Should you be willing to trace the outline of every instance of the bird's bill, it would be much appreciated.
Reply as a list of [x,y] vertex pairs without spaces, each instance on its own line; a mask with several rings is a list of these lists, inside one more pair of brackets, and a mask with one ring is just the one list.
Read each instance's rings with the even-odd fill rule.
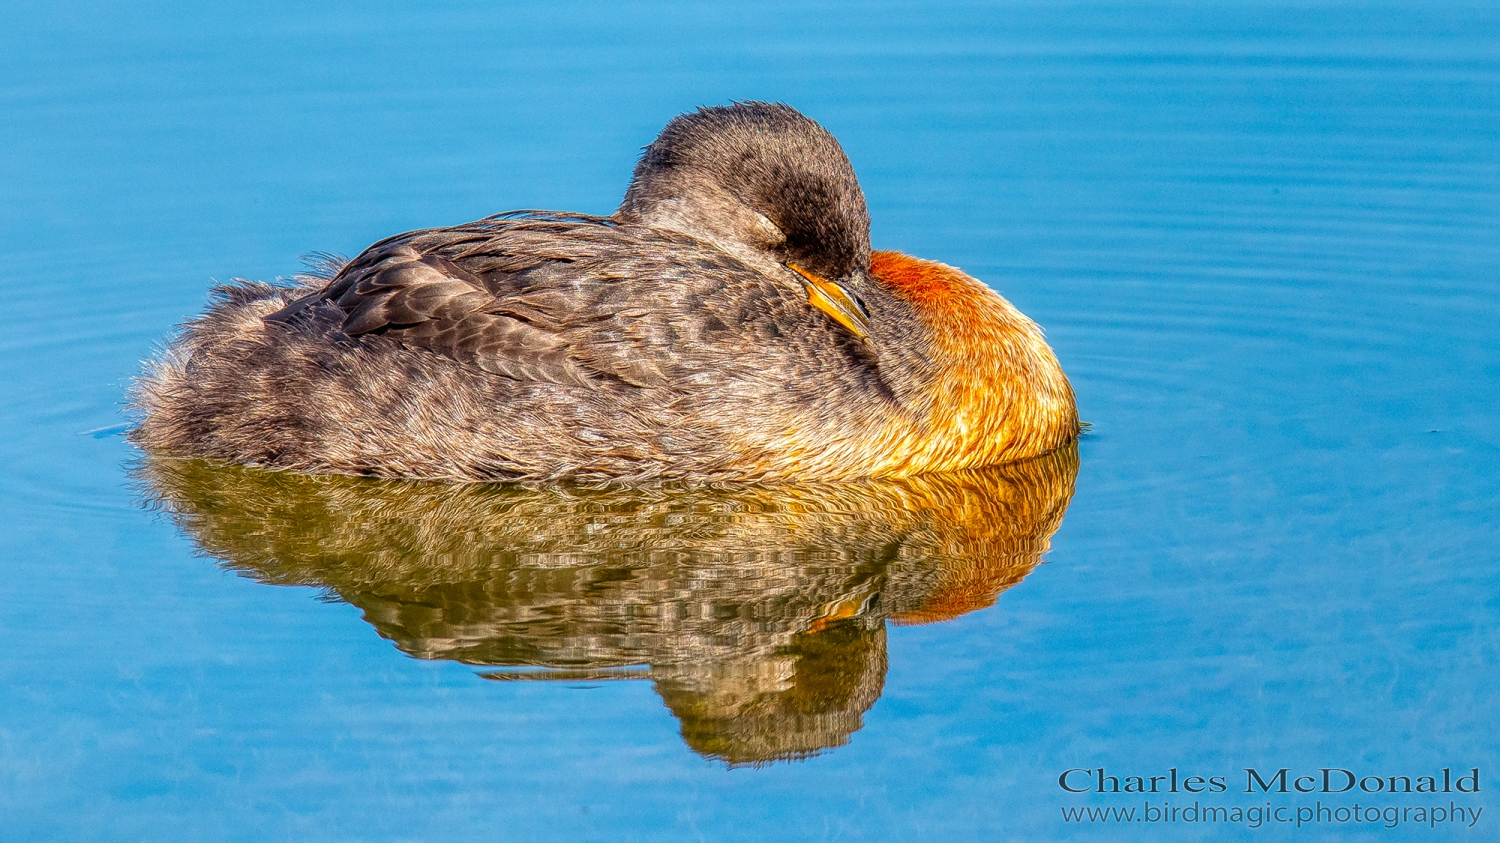
[[870,326],[868,318],[852,295],[842,286],[794,264],[786,264],[803,278],[809,297],[809,303],[862,340],[870,341]]

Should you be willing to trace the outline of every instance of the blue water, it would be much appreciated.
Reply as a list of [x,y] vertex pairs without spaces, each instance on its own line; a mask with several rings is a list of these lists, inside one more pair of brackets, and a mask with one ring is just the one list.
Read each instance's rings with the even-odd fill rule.
[[[1500,741],[1500,520],[1500,9],[1492,4],[1245,4],[525,4],[83,4],[8,8],[0,37],[0,431],[0,565],[0,836],[7,840],[930,839],[1489,839],[1500,821]],[[845,144],[870,202],[875,244],[954,264],[987,281],[1046,328],[1090,422],[1069,507],[1045,560],[988,607],[918,625],[883,610],[904,567],[879,568],[881,596],[822,634],[849,634],[878,693],[845,737],[807,759],[733,765],[694,744],[646,671],[702,669],[671,636],[619,646],[618,675],[487,682],[494,669],[421,650],[379,608],[432,606],[397,564],[376,601],[357,573],[303,572],[291,587],[243,560],[249,544],[216,544],[151,494],[137,455],[119,434],[124,388],[175,323],[200,311],[210,279],[291,275],[309,250],[353,253],[387,234],[525,207],[608,213],[619,200],[638,149],[676,112],[739,98],[785,100],[822,122]],[[1102,766],[1112,775],[1224,775],[1231,787],[1203,804],[1486,807],[1474,829],[1335,823],[1066,824],[1062,808],[1140,805],[1141,798],[1063,792],[1061,772]],[[1245,767],[1413,776],[1480,768],[1481,794],[1244,794]],[[510,592],[454,586],[460,609],[530,606]],[[573,629],[545,612],[517,634],[541,653]],[[289,554],[346,538],[320,521]],[[672,564],[650,576],[626,564],[619,582],[675,582]],[[737,568],[731,598],[754,604],[757,581]],[[243,537],[281,538],[252,512]],[[416,566],[426,546],[381,545]],[[796,568],[766,578],[795,597]],[[728,652],[756,643],[711,627]]]

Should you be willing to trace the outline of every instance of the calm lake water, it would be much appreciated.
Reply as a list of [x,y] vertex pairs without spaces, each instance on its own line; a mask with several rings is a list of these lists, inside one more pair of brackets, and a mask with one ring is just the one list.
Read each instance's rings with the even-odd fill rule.
[[[1492,4],[725,4],[346,5],[89,3],[9,8],[0,38],[1,458],[0,836],[7,840],[1491,839],[1500,823],[1500,518],[1500,8]],[[958,265],[995,287],[1047,329],[1093,432],[1053,461],[913,487],[686,497],[537,494],[312,480],[188,464],[146,464],[122,438],[124,389],[175,324],[201,310],[211,278],[288,276],[313,249],[351,254],[391,233],[526,207],[611,212],[640,149],[674,113],[739,98],[789,101],[840,137],[869,196],[875,244]],[[1064,808],[1145,806],[1485,807],[1476,827],[1345,823],[1067,823]],[[1244,768],[1413,777],[1480,771],[1480,794],[1246,794]],[[1119,776],[1225,776],[1224,794],[1072,795],[1057,780],[1069,768]]]

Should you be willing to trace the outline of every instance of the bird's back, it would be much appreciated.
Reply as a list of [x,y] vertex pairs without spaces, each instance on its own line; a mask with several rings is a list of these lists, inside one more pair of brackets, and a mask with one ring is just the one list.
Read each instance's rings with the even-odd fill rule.
[[[796,462],[839,463],[837,449],[905,411],[881,365],[911,364],[912,349],[880,358],[865,342],[811,308],[801,285],[766,274],[686,235],[581,215],[524,213],[402,235],[377,243],[313,289],[241,284],[222,289],[208,314],[185,327],[177,346],[138,386],[145,418],[135,437],[147,448],[235,462],[314,471],[456,479],[736,479],[797,474]],[[878,304],[899,311],[899,300]]]

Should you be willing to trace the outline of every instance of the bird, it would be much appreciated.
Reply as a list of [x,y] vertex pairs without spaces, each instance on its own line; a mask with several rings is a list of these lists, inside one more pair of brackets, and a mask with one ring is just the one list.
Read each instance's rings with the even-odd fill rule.
[[619,208],[611,215],[516,210],[466,224],[408,232],[382,240],[348,261],[332,258],[290,284],[239,280],[214,288],[207,312],[183,325],[132,386],[133,442],[147,453],[302,472],[445,481],[602,484],[821,481],[907,477],[1025,460],[1069,444],[1080,434],[1074,392],[1039,327],[984,283],[948,265],[871,247],[869,212],[852,165],[834,135],[787,104],[743,101],[680,114],[644,149]]

